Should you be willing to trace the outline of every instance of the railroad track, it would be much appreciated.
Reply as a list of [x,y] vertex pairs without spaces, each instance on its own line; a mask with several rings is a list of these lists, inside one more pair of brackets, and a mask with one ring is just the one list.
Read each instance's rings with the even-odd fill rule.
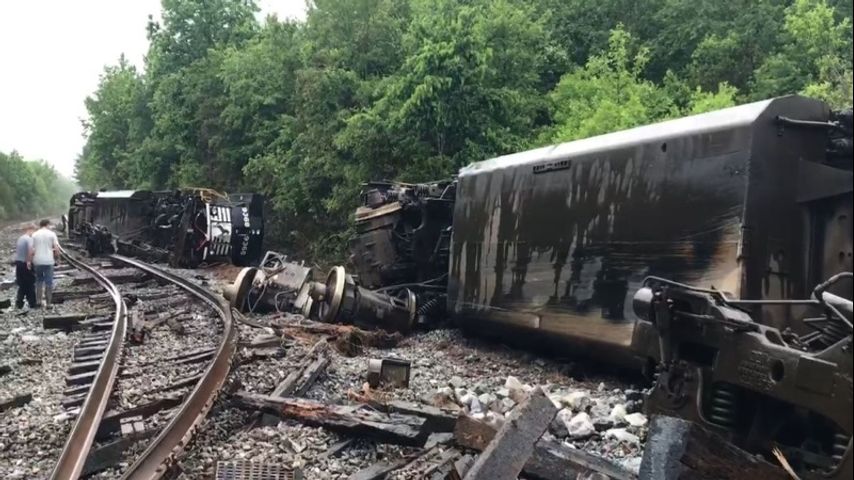
[[[165,475],[174,464],[177,456],[185,448],[199,425],[204,419],[227,378],[236,346],[237,334],[230,308],[221,297],[188,280],[141,261],[115,255],[109,258],[114,263],[138,270],[160,283],[176,287],[207,307],[214,310],[219,318],[219,341],[214,349],[197,358],[211,358],[203,371],[186,380],[194,380],[190,389],[154,438],[122,473],[121,478],[130,480],[157,479]],[[67,251],[61,255],[72,266],[91,275],[106,292],[115,307],[112,327],[98,367],[58,461],[50,477],[54,479],[76,479],[83,474],[111,396],[115,391],[120,375],[122,351],[128,347],[124,343],[131,329],[127,304],[123,295],[130,297],[129,292],[120,289],[95,267],[87,264]],[[156,365],[159,359],[149,363]]]

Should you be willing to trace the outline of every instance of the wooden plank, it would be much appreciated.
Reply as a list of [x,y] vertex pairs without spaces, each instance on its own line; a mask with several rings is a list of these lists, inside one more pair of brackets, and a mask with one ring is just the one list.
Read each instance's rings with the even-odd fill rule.
[[87,458],[80,477],[83,478],[103,470],[117,466],[124,458],[124,454],[128,450],[136,443],[152,436],[157,433],[156,429],[134,434],[133,436],[123,437],[95,448],[90,452]]
[[95,439],[103,439],[120,430],[121,422],[124,419],[139,416],[148,417],[160,411],[176,407],[182,403],[184,395],[174,395],[159,398],[155,400],[129,409],[120,411],[112,410],[107,412],[102,419]]
[[[138,283],[144,281],[149,276],[145,273],[135,271],[127,273],[114,273],[116,274],[105,273],[105,275],[113,284]],[[75,286],[94,284],[97,283],[94,277],[88,275],[84,276],[76,276],[72,277],[70,285]]]
[[50,329],[59,329],[67,331],[71,331],[78,326],[81,321],[92,315],[85,313],[70,313],[72,314],[50,315],[45,315],[42,320],[43,325],[43,329],[47,330]]
[[[297,368],[291,371],[286,378],[272,391],[271,396],[276,397],[298,396],[303,394],[311,385],[321,372],[329,363],[328,352],[328,344],[326,338],[323,338],[314,344],[310,350],[306,353]],[[315,369],[312,371],[307,371],[311,368]]]
[[360,470],[349,476],[347,480],[379,480],[384,479],[387,474],[407,464],[409,460],[405,458],[394,461],[382,461]]
[[25,393],[21,394],[16,394],[10,397],[4,398],[0,398],[0,413],[9,409],[23,406],[29,403],[33,398],[31,393]]
[[[574,480],[587,477],[594,474],[617,480],[633,480],[637,477],[630,472],[614,464],[603,458],[578,449],[573,449],[553,440],[549,441],[541,439],[537,443],[532,455],[525,464],[523,471],[527,477],[542,480]],[[479,451],[484,450],[495,435],[496,429],[485,422],[474,419],[462,414],[458,419],[454,432],[454,437],[457,444],[464,447]]]
[[640,477],[645,479],[666,480],[684,480],[728,478],[748,478],[768,480],[790,480],[789,476],[783,469],[737,447],[718,435],[692,422],[678,418],[658,415],[652,417],[640,469]]
[[419,446],[423,444],[429,432],[423,429],[425,419],[416,416],[399,414],[389,414],[377,411],[364,405],[330,405],[311,400],[294,398],[280,398],[243,392],[239,392],[232,397],[237,407],[245,409],[273,414],[283,418],[292,419],[308,425],[321,427],[349,435],[370,437],[388,443]]
[[557,409],[540,388],[535,388],[528,397],[516,407],[465,476],[465,480],[515,480],[523,469],[528,459],[534,451],[535,445],[557,413]]

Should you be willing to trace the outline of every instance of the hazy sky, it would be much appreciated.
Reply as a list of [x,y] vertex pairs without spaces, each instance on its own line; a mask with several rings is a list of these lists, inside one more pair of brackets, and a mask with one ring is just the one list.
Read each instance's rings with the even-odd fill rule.
[[[84,144],[81,120],[85,116],[84,98],[95,90],[104,66],[116,62],[122,52],[138,67],[143,67],[143,57],[147,49],[146,26],[149,13],[159,17],[160,0],[0,0],[0,152],[16,150],[27,159],[43,159],[51,163],[63,174],[72,176],[74,160]],[[275,13],[281,18],[305,18],[305,0],[260,0],[261,14]]]

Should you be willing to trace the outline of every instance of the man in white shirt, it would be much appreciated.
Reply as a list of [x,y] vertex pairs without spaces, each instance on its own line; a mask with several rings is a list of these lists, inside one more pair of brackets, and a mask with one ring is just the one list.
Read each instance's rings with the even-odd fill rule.
[[45,219],[39,223],[40,227],[32,236],[32,247],[30,251],[30,261],[35,271],[36,279],[36,304],[41,306],[42,296],[44,292],[45,300],[45,305],[49,307],[52,301],[53,281],[53,273],[54,263],[58,264],[59,252],[59,243],[56,234],[48,228],[50,224],[49,220]]

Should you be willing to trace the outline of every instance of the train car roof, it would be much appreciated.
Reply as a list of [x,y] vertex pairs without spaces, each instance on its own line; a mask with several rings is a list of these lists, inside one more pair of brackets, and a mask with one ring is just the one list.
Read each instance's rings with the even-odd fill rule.
[[777,99],[770,99],[706,113],[689,116],[634,128],[502,156],[475,163],[462,168],[459,177],[512,167],[562,159],[570,157],[611,150],[660,141],[679,136],[733,129],[750,125]]
[[119,190],[115,191],[101,191],[97,192],[97,198],[111,199],[134,198],[138,198],[141,196],[147,196],[145,195],[139,195],[146,193],[150,195],[150,192],[143,191],[129,190]]

